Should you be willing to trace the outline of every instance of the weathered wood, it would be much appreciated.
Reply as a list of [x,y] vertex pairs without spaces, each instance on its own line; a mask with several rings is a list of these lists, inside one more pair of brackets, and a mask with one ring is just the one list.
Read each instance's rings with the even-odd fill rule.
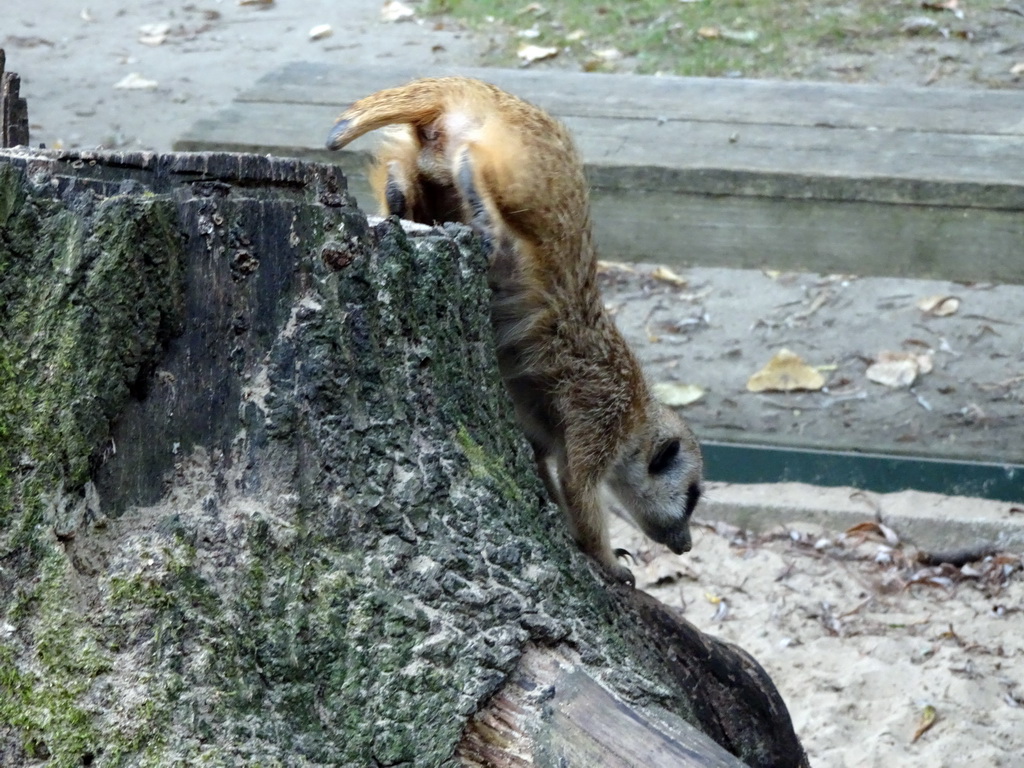
[[0,147],[11,147],[28,144],[29,140],[27,100],[19,96],[20,90],[20,77],[15,73],[5,71],[5,51],[0,47]]
[[783,703],[763,671],[741,651],[703,635],[640,592],[604,583],[570,539],[560,516],[546,503],[496,370],[484,254],[466,228],[404,230],[392,219],[373,224],[355,207],[335,167],[247,155],[173,155],[0,151],[0,403],[0,613],[5,617],[0,658],[0,763],[7,766],[145,761],[154,764],[451,765],[471,717],[513,680],[524,650],[538,645],[580,653],[575,691],[554,713],[558,740],[533,747],[583,755],[621,743],[623,764],[646,741],[667,757],[690,750],[722,766],[721,748],[704,752],[694,726],[751,767],[802,768],[807,762]]
[[[612,193],[600,187],[592,195],[596,232],[607,255],[626,260],[683,265],[706,264],[743,268],[885,276],[901,276],[971,282],[1024,282],[1024,211],[850,202],[745,196],[727,198],[698,194],[664,194],[653,192]],[[646,225],[642,233],[637,231],[638,218]]]
[[[563,116],[744,123],[881,130],[901,130],[919,133],[1003,134],[1020,137],[1024,132],[1024,120],[1020,112],[1019,92],[978,89],[970,90],[900,86],[664,76],[634,76],[554,70],[459,68],[456,73],[488,80]],[[239,102],[340,105],[370,92],[429,74],[450,74],[446,72],[424,73],[420,67],[329,65],[295,62],[265,74],[256,85],[239,95]]]
[[[577,136],[595,192],[597,239],[608,258],[656,259],[665,263],[764,267],[859,274],[1024,282],[1024,267],[1018,257],[1024,246],[1024,159],[1019,150],[1024,133],[1019,93],[835,84],[587,74],[556,71],[462,69],[459,73],[482,77],[541,105],[565,121]],[[225,149],[290,154],[330,161],[322,146],[327,128],[345,105],[367,93],[434,72],[296,63],[271,73],[220,113],[200,121],[174,145],[179,149]],[[348,170],[357,198],[368,199],[360,169],[375,140],[368,137],[334,158]],[[688,243],[685,253],[669,243]]]
[[[730,194],[786,199],[946,205],[1017,210],[1024,206],[1018,165],[1007,162],[1007,153],[1021,138],[934,133],[926,140],[919,134],[754,124],[740,127],[733,123],[706,121],[680,122],[558,115],[573,132],[582,149],[592,181],[597,188],[716,195]],[[327,152],[322,143],[341,106],[237,102],[213,118],[201,120],[175,144],[177,149],[189,151],[217,146],[222,150],[284,152],[322,160],[357,155],[367,158],[380,137],[366,136],[339,153]],[[289,121],[282,122],[283,111],[289,112]],[[930,175],[921,174],[927,162]]]
[[522,766],[601,766],[605,768],[741,768],[744,764],[705,735],[671,713],[662,712],[659,717],[644,718],[586,672],[577,654],[565,648],[532,647],[527,649],[510,681],[470,720],[456,753],[465,765],[480,768],[518,768]]

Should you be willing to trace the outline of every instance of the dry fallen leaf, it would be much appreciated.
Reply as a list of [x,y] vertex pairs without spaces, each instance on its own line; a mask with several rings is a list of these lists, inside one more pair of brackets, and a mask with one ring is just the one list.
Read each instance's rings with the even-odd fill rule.
[[697,31],[698,36],[704,39],[716,39],[721,37],[721,33],[718,27],[704,26],[706,27],[700,27]]
[[910,359],[875,362],[867,369],[866,375],[869,380],[892,388],[905,388],[911,386],[916,379],[918,372],[916,362]]
[[627,263],[614,261],[597,260],[597,270],[598,274],[610,274],[616,272],[622,272],[632,274],[636,272],[636,268]]
[[546,9],[539,3],[534,2],[525,6],[518,11],[516,15],[522,15],[529,14],[540,15],[545,13]]
[[322,24],[312,27],[308,34],[309,39],[315,41],[331,36],[334,32],[330,24]]
[[415,16],[415,11],[409,6],[397,0],[387,0],[381,8],[380,15],[381,20],[388,23],[412,20]]
[[933,726],[937,719],[937,713],[935,709],[932,705],[926,705],[921,712],[919,723],[911,740],[912,743],[917,741],[923,734]]
[[719,31],[722,38],[734,42],[748,45],[755,43],[759,37],[757,30],[736,30],[722,29]]
[[157,46],[166,41],[170,28],[170,24],[166,23],[143,24],[139,28],[140,37],[139,42],[152,46]]
[[707,391],[697,385],[669,382],[657,382],[652,385],[653,393],[656,399],[667,406],[680,407],[692,404],[704,396]]
[[960,298],[953,296],[936,295],[923,298],[917,302],[917,307],[926,313],[936,316],[942,317],[949,316],[956,313],[960,305]]
[[958,18],[964,18],[964,14],[963,10],[959,8],[959,0],[942,0],[938,2],[935,0],[923,0],[921,7],[927,10],[942,11],[950,11]]
[[517,56],[526,64],[554,57],[558,54],[558,47],[539,46],[530,44],[521,46],[517,52]]
[[615,47],[591,51],[591,55],[602,62],[609,62],[621,60],[623,56],[622,52]]
[[688,284],[688,279],[677,274],[667,267],[659,266],[652,271],[651,276],[656,280],[670,284],[679,287],[686,287]]
[[583,40],[586,36],[586,32],[581,29],[576,29],[565,36],[566,41],[571,42],[577,42]]
[[146,90],[158,88],[158,81],[145,78],[138,73],[132,73],[128,74],[113,86],[115,89],[136,90]]
[[935,32],[939,30],[939,24],[935,21],[927,17],[913,17],[905,19],[901,24],[900,29],[902,33],[909,35],[920,35],[926,33]]
[[865,521],[848,528],[845,532],[846,535],[876,533],[882,536],[890,546],[894,547],[899,545],[899,538],[895,531],[887,526],[881,523],[873,521]]
[[895,351],[881,351],[876,360],[866,371],[866,375],[869,380],[892,388],[905,388],[911,386],[919,375],[930,373],[933,369],[933,356],[929,353],[920,354],[911,352]]
[[805,363],[799,356],[787,349],[780,349],[765,367],[750,377],[745,388],[751,392],[777,391],[782,392],[801,390],[817,391],[823,387],[825,382],[824,376],[815,368]]

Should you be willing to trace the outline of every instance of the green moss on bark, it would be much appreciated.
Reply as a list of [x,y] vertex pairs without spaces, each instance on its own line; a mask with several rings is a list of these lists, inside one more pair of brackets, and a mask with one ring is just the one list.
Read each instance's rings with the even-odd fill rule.
[[74,570],[55,535],[73,535],[80,516],[87,514],[84,489],[108,442],[111,425],[127,400],[140,389],[181,320],[181,245],[175,211],[169,201],[120,195],[90,198],[84,208],[73,213],[46,193],[32,195],[16,170],[0,164],[0,388],[0,561],[4,569],[0,643],[0,722],[20,733],[23,754],[59,766],[79,766],[117,743],[102,732],[96,718],[97,684],[110,669],[111,656],[97,627],[83,619]]
[[[85,697],[96,679],[110,670],[110,654],[103,648],[91,627],[83,622],[68,590],[68,563],[60,552],[52,548],[39,564],[39,579],[32,593],[21,597],[28,604],[9,606],[12,612],[31,617],[25,637],[31,636],[32,648],[20,647],[11,636],[0,648],[0,721],[20,730],[26,756],[47,760],[49,765],[63,767],[78,766],[94,757],[103,742]],[[26,656],[33,662],[26,665]]]

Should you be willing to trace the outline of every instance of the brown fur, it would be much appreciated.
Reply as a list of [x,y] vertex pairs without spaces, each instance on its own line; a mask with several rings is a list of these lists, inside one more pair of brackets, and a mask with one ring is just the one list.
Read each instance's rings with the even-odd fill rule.
[[404,126],[380,151],[370,177],[386,214],[395,212],[424,223],[454,220],[470,224],[491,240],[492,313],[502,374],[550,495],[564,508],[578,544],[618,579],[632,583],[632,573],[617,563],[609,544],[602,491],[610,491],[649,535],[680,553],[690,548],[688,521],[701,490],[702,459],[697,442],[686,422],[652,397],[638,362],[604,309],[596,282],[596,251],[592,240],[588,189],[581,161],[567,129],[540,109],[487,83],[465,78],[423,79],[360,99],[340,117],[327,143],[335,149],[376,128],[396,124]]

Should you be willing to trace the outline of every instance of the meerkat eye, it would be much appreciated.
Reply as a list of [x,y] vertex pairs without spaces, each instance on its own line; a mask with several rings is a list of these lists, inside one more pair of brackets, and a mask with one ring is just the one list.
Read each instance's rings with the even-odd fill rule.
[[649,464],[648,470],[650,474],[655,475],[661,474],[671,467],[680,449],[680,444],[678,440],[674,439],[661,445],[656,451]]

